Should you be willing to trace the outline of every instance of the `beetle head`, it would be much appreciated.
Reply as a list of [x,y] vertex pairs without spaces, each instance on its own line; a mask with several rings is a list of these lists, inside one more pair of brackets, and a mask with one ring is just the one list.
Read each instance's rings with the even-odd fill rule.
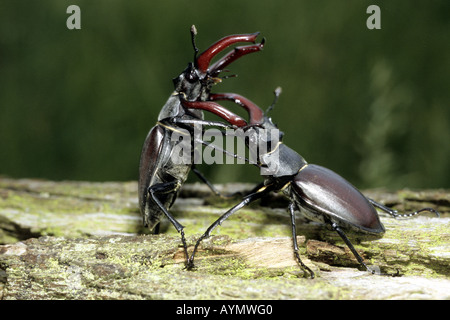
[[204,76],[200,75],[198,71],[195,67],[193,63],[189,63],[186,69],[177,77],[173,79],[174,86],[176,92],[180,93],[184,93],[184,94],[188,100],[193,101],[199,99],[202,93],[206,92],[207,86],[205,86]]
[[186,69],[177,77],[173,79],[175,89],[178,93],[182,93],[191,101],[199,100],[203,101],[207,100],[208,96],[213,85],[222,81],[218,76],[227,66],[237,59],[247,54],[259,51],[263,48],[264,40],[259,44],[246,46],[238,47],[231,51],[216,62],[210,66],[211,59],[231,45],[240,42],[254,42],[259,33],[236,35],[227,36],[217,41],[197,57],[198,50],[195,44],[195,36],[197,33],[195,26],[191,26],[191,37],[195,53],[193,63],[189,63]]
[[196,68],[192,62],[191,62],[181,74],[177,77],[173,79],[174,86],[176,92],[181,93],[185,96],[187,100],[191,101],[202,100],[202,101],[206,100],[210,92],[213,85],[221,81],[221,79],[216,77],[211,77],[209,73],[202,73]]

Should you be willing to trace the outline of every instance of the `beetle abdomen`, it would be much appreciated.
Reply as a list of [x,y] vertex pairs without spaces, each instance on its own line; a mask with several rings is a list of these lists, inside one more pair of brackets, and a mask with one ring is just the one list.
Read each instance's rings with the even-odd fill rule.
[[320,215],[324,215],[332,221],[337,223],[341,226],[372,233],[380,233],[384,232],[384,228],[379,219],[378,213],[363,194],[346,180],[334,172],[326,168],[316,165],[307,165],[297,174],[291,183],[291,195],[296,201],[299,209],[303,208],[312,213]]

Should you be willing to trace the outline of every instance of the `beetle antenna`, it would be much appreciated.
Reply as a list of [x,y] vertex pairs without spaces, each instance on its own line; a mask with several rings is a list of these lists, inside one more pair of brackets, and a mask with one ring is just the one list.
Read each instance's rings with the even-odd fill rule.
[[267,109],[264,114],[266,115],[273,109],[279,98],[282,92],[282,88],[281,87],[277,87],[274,91],[274,95],[275,95],[274,99],[272,103]]
[[430,208],[422,208],[422,209],[415,211],[411,213],[399,214],[395,209],[393,213],[389,213],[395,218],[399,217],[402,218],[406,218],[414,216],[419,214],[422,212],[427,211],[433,213],[438,217],[440,217],[440,215],[438,211],[434,209]]
[[[236,74],[230,74],[232,75],[228,75],[221,77],[219,77],[223,80],[225,79],[238,77],[238,75]],[[227,71],[229,70],[225,70],[223,71]]]
[[394,217],[395,218],[406,218],[411,217],[417,215],[422,212],[427,211],[433,213],[438,217],[440,217],[440,215],[438,211],[432,208],[428,208],[428,207],[420,209],[411,213],[403,213],[405,214],[398,213],[398,211],[385,206],[373,200],[374,199],[367,198],[371,204]]
[[191,37],[192,44],[194,49],[194,61],[196,61],[197,55],[199,51],[199,50],[196,45],[195,41],[195,37],[197,34],[197,30],[195,26],[196,25],[192,25],[190,29]]

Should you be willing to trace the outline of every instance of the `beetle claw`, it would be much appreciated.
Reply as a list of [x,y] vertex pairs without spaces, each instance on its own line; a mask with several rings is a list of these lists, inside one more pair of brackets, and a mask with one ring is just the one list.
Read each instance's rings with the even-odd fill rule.
[[188,271],[193,271],[197,269],[192,260],[191,262],[191,259],[188,259],[188,261],[187,261],[185,266],[184,269]]
[[374,268],[373,269],[366,266],[363,266],[366,268],[366,272],[367,271],[373,275],[385,276],[396,277],[400,277],[401,275],[398,268],[397,268],[395,273],[391,273],[385,272],[387,273],[382,272],[378,266],[374,266]]

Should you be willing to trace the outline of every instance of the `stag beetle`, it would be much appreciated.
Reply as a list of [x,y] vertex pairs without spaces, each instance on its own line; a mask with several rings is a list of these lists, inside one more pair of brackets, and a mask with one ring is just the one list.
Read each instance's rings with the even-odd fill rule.
[[[254,129],[256,134],[248,136],[246,142],[249,146],[252,139],[259,141],[263,139],[271,146],[267,152],[258,154],[258,167],[266,167],[276,160],[278,165],[270,174],[266,175],[263,183],[258,186],[239,203],[233,207],[216,220],[197,241],[188,262],[188,268],[194,268],[194,256],[201,241],[205,238],[209,237],[212,231],[229,217],[243,207],[266,196],[271,192],[282,192],[289,201],[288,207],[291,220],[294,254],[300,266],[310,273],[311,279],[315,276],[313,271],[302,262],[299,255],[296,237],[295,212],[297,210],[309,220],[327,224],[339,234],[363,268],[372,273],[376,273],[366,265],[363,259],[355,249],[342,229],[349,229],[367,234],[382,235],[385,231],[384,227],[375,208],[379,208],[394,217],[410,217],[424,211],[429,211],[439,216],[438,212],[431,208],[424,208],[408,214],[401,214],[364,196],[361,192],[346,180],[334,172],[322,166],[307,163],[305,159],[296,152],[281,142],[283,133],[279,131],[270,118],[266,116],[258,106],[244,97],[233,93],[225,93],[223,94],[213,94],[209,97],[211,101],[224,100],[230,100],[247,109],[250,115],[250,122],[254,125],[246,127],[246,130]],[[269,107],[269,111],[278,99],[281,89],[277,88],[274,103]],[[268,130],[273,130],[278,136],[267,134]]]
[[[198,50],[195,43],[196,28],[191,26],[191,37],[194,50],[194,63],[189,63],[186,69],[177,77],[173,79],[175,90],[160,111],[157,123],[149,132],[145,140],[141,153],[139,168],[139,179],[138,183],[139,205],[145,226],[152,230],[158,228],[161,217],[166,216],[180,234],[187,260],[188,256],[183,227],[172,215],[169,211],[177,196],[181,186],[187,178],[188,174],[191,168],[217,195],[217,191],[194,166],[192,162],[187,164],[173,163],[172,152],[178,141],[172,141],[172,133],[185,129],[191,131],[196,124],[203,125],[218,126],[224,128],[245,126],[248,122],[216,103],[210,102],[196,105],[195,101],[208,101],[211,87],[222,80],[218,76],[230,63],[247,54],[260,51],[263,47],[264,40],[258,44],[237,47],[210,66],[212,58],[228,47],[239,42],[249,42],[254,43],[259,33],[232,35],[224,37],[213,44],[197,57]],[[224,119],[227,123],[208,121],[204,121],[202,110],[211,112]],[[182,105],[182,101],[194,102],[190,105]]]

